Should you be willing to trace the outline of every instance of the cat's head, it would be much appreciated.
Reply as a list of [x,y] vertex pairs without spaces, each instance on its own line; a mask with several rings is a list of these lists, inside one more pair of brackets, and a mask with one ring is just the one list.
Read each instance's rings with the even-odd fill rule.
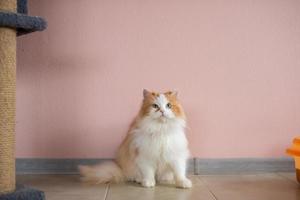
[[143,98],[144,96],[141,112],[142,116],[146,116],[155,119],[163,121],[175,119],[185,119],[185,114],[181,105],[178,100],[177,96],[177,92],[171,91],[169,91],[164,93],[152,92],[149,91],[144,89],[143,92]]

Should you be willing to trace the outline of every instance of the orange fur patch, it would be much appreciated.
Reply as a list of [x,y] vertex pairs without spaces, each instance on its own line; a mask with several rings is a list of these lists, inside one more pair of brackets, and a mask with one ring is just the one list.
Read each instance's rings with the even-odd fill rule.
[[159,93],[153,92],[152,92],[148,94],[144,99],[140,110],[139,117],[142,117],[148,114],[149,110],[151,107],[154,101],[159,95]]
[[171,108],[174,114],[178,117],[185,118],[185,114],[183,109],[180,103],[177,98],[177,94],[173,92],[169,91],[164,93],[165,96],[168,100],[172,107]]

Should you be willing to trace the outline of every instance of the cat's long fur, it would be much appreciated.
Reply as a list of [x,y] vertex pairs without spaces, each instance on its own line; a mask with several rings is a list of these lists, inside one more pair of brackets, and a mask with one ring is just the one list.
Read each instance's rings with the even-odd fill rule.
[[154,187],[156,182],[160,182],[172,184],[173,182],[177,187],[186,188],[190,188],[192,185],[191,181],[186,177],[186,161],[189,156],[188,145],[184,132],[185,124],[185,115],[182,107],[178,101],[176,92],[157,93],[144,90],[144,99],[139,113],[131,125],[127,135],[118,150],[116,158],[114,162],[108,162],[94,166],[79,166],[80,173],[84,181],[93,181],[97,183],[101,183],[127,181],[135,181],[146,187]]

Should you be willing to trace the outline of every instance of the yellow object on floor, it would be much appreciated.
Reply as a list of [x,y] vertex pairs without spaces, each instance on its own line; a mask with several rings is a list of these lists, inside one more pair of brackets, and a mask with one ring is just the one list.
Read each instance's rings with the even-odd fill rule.
[[295,139],[294,137],[293,143],[291,148],[289,148],[286,150],[287,154],[288,154],[294,157],[295,162],[296,174],[298,182],[300,183],[300,137],[296,137]]

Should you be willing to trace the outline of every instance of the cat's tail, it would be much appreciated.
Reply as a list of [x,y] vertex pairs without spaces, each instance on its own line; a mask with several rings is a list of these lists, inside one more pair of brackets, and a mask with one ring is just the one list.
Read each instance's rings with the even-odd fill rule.
[[91,182],[97,184],[107,183],[114,182],[116,183],[121,182],[124,180],[124,176],[121,169],[117,164],[117,163],[113,161],[108,161],[110,162],[107,162],[92,166],[86,166],[82,165],[78,166],[82,181]]

